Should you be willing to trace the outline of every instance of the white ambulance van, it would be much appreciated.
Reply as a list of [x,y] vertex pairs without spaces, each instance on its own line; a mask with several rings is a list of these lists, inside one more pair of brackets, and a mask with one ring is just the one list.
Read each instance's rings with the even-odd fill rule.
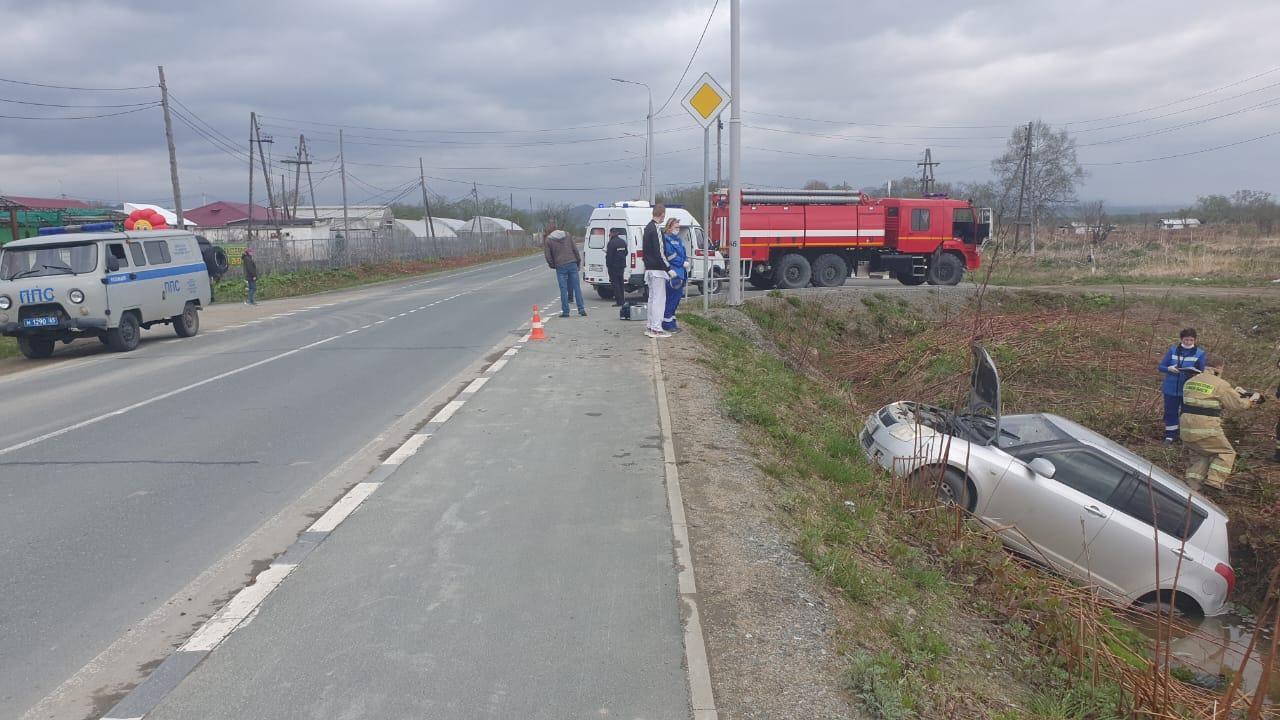
[[209,275],[196,237],[188,231],[173,230],[116,232],[111,222],[43,229],[38,237],[15,241],[0,247],[0,334],[17,338],[20,350],[29,359],[50,357],[58,340],[67,343],[82,337],[97,337],[113,351],[130,351],[138,347],[141,330],[159,324],[171,324],[179,337],[193,337],[199,330],[199,311],[211,302]]
[[[586,227],[583,251],[584,265],[582,272],[583,281],[592,285],[602,299],[613,299],[613,292],[605,263],[605,248],[610,237],[618,230],[625,232],[629,248],[624,274],[627,292],[647,291],[644,280],[643,245],[643,230],[652,218],[652,207],[648,201],[622,201],[611,206],[600,204],[594,209]],[[677,218],[681,221],[681,234],[688,258],[692,264],[688,283],[701,289],[704,284],[703,256],[708,259],[712,277],[708,288],[711,293],[717,293],[727,275],[724,257],[717,251],[709,248],[707,235],[696,219],[683,207],[668,205],[666,209],[666,219]]]

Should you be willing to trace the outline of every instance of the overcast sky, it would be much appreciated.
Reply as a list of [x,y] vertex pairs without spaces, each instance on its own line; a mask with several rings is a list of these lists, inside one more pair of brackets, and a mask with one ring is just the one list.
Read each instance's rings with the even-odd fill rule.
[[[721,1],[687,77],[678,85],[715,0],[651,0],[640,4],[576,0],[410,0],[221,2],[0,0],[0,115],[49,118],[128,113],[97,119],[35,120],[0,118],[0,193],[171,203],[161,111],[143,104],[158,99],[158,89],[91,91],[35,87],[8,81],[91,88],[151,86],[162,63],[180,110],[217,145],[175,118],[184,204],[247,199],[249,112],[260,113],[277,179],[302,132],[307,135],[320,202],[339,203],[337,126],[345,126],[349,200],[353,203],[394,199],[415,176],[422,156],[432,192],[460,198],[475,180],[482,195],[509,197],[520,207],[547,202],[600,202],[638,196],[644,146],[645,89],[609,81],[616,76],[650,84],[656,110],[677,90],[656,121],[657,184],[700,183],[702,134],[679,102],[702,71],[729,85],[729,0]],[[1248,188],[1280,193],[1275,167],[1280,135],[1217,150],[1154,162],[1129,162],[1205,150],[1280,131],[1280,60],[1274,50],[1280,3],[1260,0],[1211,4],[1157,0],[1046,2],[853,2],[849,0],[745,0],[742,20],[743,178],[750,185],[796,186],[811,178],[865,186],[918,171],[914,163],[931,146],[939,180],[982,180],[1015,125],[1037,117],[1075,132],[1089,176],[1079,195],[1119,204],[1186,203],[1199,195]]]

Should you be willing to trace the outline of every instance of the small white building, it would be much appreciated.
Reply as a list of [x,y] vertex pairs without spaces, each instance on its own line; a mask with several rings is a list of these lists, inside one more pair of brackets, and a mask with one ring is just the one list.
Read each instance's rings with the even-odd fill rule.
[[1166,218],[1159,221],[1161,229],[1170,230],[1179,230],[1200,227],[1202,224],[1200,220],[1195,218]]

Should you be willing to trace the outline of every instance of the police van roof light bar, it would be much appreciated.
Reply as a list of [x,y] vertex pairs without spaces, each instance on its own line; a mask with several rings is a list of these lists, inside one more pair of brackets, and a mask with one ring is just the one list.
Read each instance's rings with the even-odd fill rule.
[[40,228],[38,231],[38,236],[48,236],[73,233],[88,232],[107,232],[115,230],[115,224],[111,222],[101,222],[79,225],[72,225]]

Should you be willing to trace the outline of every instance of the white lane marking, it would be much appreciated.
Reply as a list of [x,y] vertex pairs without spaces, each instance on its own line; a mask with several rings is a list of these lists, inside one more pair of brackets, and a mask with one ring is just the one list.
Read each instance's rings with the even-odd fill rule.
[[307,532],[331,532],[344,520],[366,499],[377,490],[381,483],[373,482],[363,482],[355,485],[336,503],[323,515],[308,528]]
[[382,463],[384,465],[398,465],[402,463],[417,452],[426,441],[431,437],[430,433],[414,434]]
[[403,312],[399,314],[395,317],[403,317],[408,314]]
[[443,423],[449,420],[454,414],[459,409],[465,404],[465,401],[457,400],[453,400],[446,404],[436,415],[431,418],[429,422]]
[[359,332],[360,328],[356,328],[348,331],[345,334],[349,335],[354,333]]
[[308,310],[314,310],[319,309],[323,306],[315,305],[317,306],[309,306],[304,309]]
[[341,336],[336,335],[219,374],[211,377],[152,397],[113,411],[82,421],[8,447],[0,449],[0,455],[4,455],[109,419],[175,396],[180,394],[296,354],[335,340]]
[[466,393],[472,393],[476,392],[488,382],[489,378],[485,377],[477,377],[461,392]]
[[378,320],[380,321],[375,321],[374,325],[378,325],[383,324],[387,321],[383,320]]
[[656,341],[651,341],[650,347],[662,442],[669,512],[671,518],[678,570],[678,588],[687,612],[683,613],[684,629],[685,663],[692,707],[695,713],[701,713],[700,717],[716,718],[717,714],[699,611],[694,570],[680,484],[671,420],[660,358]]
[[211,651],[244,621],[251,616],[261,603],[297,566],[296,564],[272,564],[256,577],[253,584],[241,589],[225,606],[196,631],[180,649],[181,651],[204,652]]
[[504,356],[509,357],[516,355],[519,349],[512,347],[504,352]]
[[487,369],[486,373],[495,373],[502,369],[507,364],[508,360],[504,357],[505,358],[500,358],[496,361]]
[[373,325],[371,324],[367,324],[358,329],[367,329],[371,327]]
[[518,342],[520,343],[524,343],[528,342],[530,338],[530,334],[526,333],[525,335],[520,338]]

